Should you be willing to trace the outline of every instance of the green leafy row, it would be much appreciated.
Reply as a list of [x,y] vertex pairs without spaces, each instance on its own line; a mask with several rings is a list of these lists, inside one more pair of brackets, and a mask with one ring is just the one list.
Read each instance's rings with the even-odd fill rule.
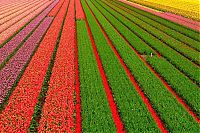
[[82,131],[85,132],[96,132],[100,131],[105,132],[111,132],[116,131],[116,130],[112,116],[109,106],[104,88],[95,58],[89,36],[87,30],[86,26],[85,21],[81,20],[80,21],[76,21],[77,29],[78,52],[79,58],[79,75],[80,79],[81,101],[81,105],[82,127]]
[[126,12],[139,19],[143,21],[165,33],[180,41],[181,42],[182,42],[195,49],[198,51],[200,51],[199,42],[189,37],[166,26],[152,19],[147,17],[144,15],[138,13],[132,10],[131,10],[124,5],[120,5],[117,1],[107,1],[110,2],[113,6],[118,7]]
[[140,54],[149,54],[150,56],[150,52],[151,53],[155,54],[154,50],[151,49],[151,47],[147,46],[144,41],[135,34],[132,32],[131,31],[131,30],[118,21],[116,19],[115,23],[112,24],[116,27],[120,27],[119,32],[120,30],[120,32],[130,43]]
[[[156,28],[141,20],[136,17],[135,17],[129,13],[117,7],[115,7],[117,6],[112,4],[114,3],[110,3],[106,1],[104,1],[107,5],[129,20],[134,24],[131,25],[133,25],[144,30],[150,34],[163,42],[163,45],[166,44],[175,50],[179,52],[184,56],[188,58],[192,61],[198,64],[200,64],[200,61],[199,52],[198,52],[192,48],[185,44],[177,40],[163,32]],[[198,45],[200,44],[199,42]]]
[[111,40],[116,49],[130,70],[132,74],[138,82],[140,86],[148,97],[153,107],[154,107],[165,124],[165,125],[169,131],[178,132],[185,131],[189,131],[198,132],[199,130],[199,126],[197,122],[195,120],[186,110],[176,99],[165,87],[158,79],[147,67],[140,59],[132,50],[131,48],[121,37],[115,30],[112,26],[99,11],[103,11],[103,9],[98,2],[101,3],[101,1],[96,2],[98,1],[90,0],[92,1],[87,0],[88,3],[92,9],[96,17],[99,21]]
[[200,98],[199,100],[200,95],[200,91],[197,85],[194,84],[189,78],[184,75],[179,71],[172,65],[163,58],[152,57],[148,57],[147,60],[148,63],[162,76],[178,94],[180,96],[187,102],[198,115],[200,115]]
[[106,73],[107,79],[108,81],[113,94],[113,96],[118,107],[118,110],[120,114],[121,118],[124,123],[125,127],[126,130],[132,132],[130,131],[140,132],[142,131],[147,132],[151,131],[152,132],[159,132],[159,129],[158,129],[156,124],[147,108],[131,82],[128,77],[125,71],[109,45],[106,39],[97,23],[91,13],[84,0],[82,0],[82,4],[88,20],[94,39],[94,40],[96,44],[97,50],[101,59],[103,67]]
[[[108,6],[104,3],[99,1],[102,8],[101,7],[101,11],[108,20],[113,24],[118,20],[125,25],[135,33],[137,33],[137,35],[144,39],[146,43],[155,49],[164,57],[171,63],[175,66],[182,72],[192,79],[195,82],[200,83],[199,72],[199,68],[186,58],[181,55],[177,52],[175,51],[171,48],[162,43],[162,42],[139,27],[134,25],[132,22],[117,12],[113,10]],[[116,29],[120,29],[122,27],[116,27],[115,25]]]
[[126,7],[131,10],[147,17],[159,23],[161,23],[161,24],[166,26],[189,37],[198,41],[200,41],[199,34],[199,32],[193,30],[181,25],[165,19],[161,18],[160,17],[145,11],[138,9],[134,7],[121,2],[117,2],[117,3]]

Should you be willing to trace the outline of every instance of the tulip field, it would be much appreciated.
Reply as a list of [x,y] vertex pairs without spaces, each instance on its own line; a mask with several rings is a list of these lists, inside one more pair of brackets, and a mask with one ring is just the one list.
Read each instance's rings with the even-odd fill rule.
[[[129,0],[127,1],[132,1],[146,6],[151,7],[155,9],[157,9],[170,12],[177,14],[179,14],[189,18],[194,18],[192,19],[200,20],[199,14],[200,12],[199,8],[199,4],[200,0],[175,0],[177,1],[171,0],[140,0]],[[173,14],[168,14],[171,16],[176,16]]]
[[[200,133],[200,23],[194,14],[195,19],[185,11],[181,16],[164,10],[155,9],[158,5],[151,5],[133,0],[132,2],[124,0],[0,0],[0,133],[13,133],[36,132],[43,133],[50,132],[63,133],[80,132],[91,133],[141,133],[154,133],[161,132],[166,133],[170,132],[179,133]],[[196,9],[197,3],[192,3],[188,1],[188,9]],[[184,0],[184,8],[176,3],[173,6],[183,9],[187,8],[187,0]],[[171,6],[169,2],[162,1],[162,5],[167,6]]]

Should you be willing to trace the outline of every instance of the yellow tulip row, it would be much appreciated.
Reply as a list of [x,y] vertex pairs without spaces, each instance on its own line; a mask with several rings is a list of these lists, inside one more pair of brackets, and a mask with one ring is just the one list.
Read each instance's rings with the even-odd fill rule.
[[150,7],[155,8],[159,10],[170,12],[183,16],[193,19],[198,20],[200,20],[200,12],[199,8],[200,4],[200,0],[192,0],[194,1],[186,0],[175,0],[177,1],[169,0],[138,0],[128,0],[139,4],[141,4]]

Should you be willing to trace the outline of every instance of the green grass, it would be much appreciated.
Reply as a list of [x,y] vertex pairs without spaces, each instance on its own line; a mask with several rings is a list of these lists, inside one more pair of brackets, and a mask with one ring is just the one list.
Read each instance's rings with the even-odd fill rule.
[[[147,95],[150,101],[164,122],[168,130],[173,132],[188,131],[198,132],[199,128],[198,124],[193,118],[176,99],[164,86],[156,77],[146,66],[140,59],[132,50],[120,36],[121,35],[117,34],[113,28],[99,11],[100,9],[101,11],[103,10],[99,3],[97,2],[102,3],[99,1],[94,1],[92,0],[93,4],[89,0],[88,2],[94,13],[97,18],[110,38],[113,43],[115,47],[130,70],[132,74],[136,79],[146,95]],[[97,10],[98,7],[99,10]]]

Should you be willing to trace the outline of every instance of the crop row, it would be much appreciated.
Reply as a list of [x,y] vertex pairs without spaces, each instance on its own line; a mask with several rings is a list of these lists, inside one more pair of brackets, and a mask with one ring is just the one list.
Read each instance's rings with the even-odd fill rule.
[[[154,37],[163,42],[162,44],[164,45],[164,44],[172,48],[180,53],[184,56],[188,58],[192,61],[198,64],[200,63],[199,53],[193,49],[189,47],[183,43],[180,42],[168,35],[162,32],[154,27],[153,27],[147,23],[144,22],[137,18],[122,10],[121,9],[114,6],[105,1],[105,3],[115,11],[117,12],[125,18],[131,22],[132,22],[132,26],[134,25],[136,27],[143,29],[144,33],[145,31],[147,32]],[[128,22],[127,25],[129,25]]]
[[[70,0],[68,9],[60,39],[53,67],[48,89],[46,96],[44,105],[42,109],[40,122],[39,123],[38,131],[41,132],[51,131],[54,132],[72,132],[75,128],[74,117],[73,119],[75,108],[74,98],[75,88],[75,60],[74,62],[75,57],[75,53],[74,49],[75,45],[75,23],[74,4],[75,0]],[[62,75],[65,74],[65,76]]]
[[[44,107],[46,96],[47,96],[47,92],[49,87],[49,82],[52,74],[52,70],[54,66],[54,62],[56,57],[56,55],[58,48],[61,35],[62,31],[62,30],[60,30],[59,34],[57,38],[57,42],[55,46],[50,60],[46,74],[44,78],[44,79],[41,90],[40,89],[40,94],[39,94],[37,103],[34,110],[34,115],[33,113],[32,118],[29,129],[30,132],[37,132],[38,130],[39,123],[42,116],[41,116],[43,105]],[[57,5],[61,5],[61,6],[56,6],[52,9],[50,13],[56,12],[54,11],[58,11],[62,8],[60,7],[62,6],[64,1],[56,1],[58,2]],[[62,29],[63,29],[64,22],[63,20],[62,25],[61,29]]]
[[[85,2],[86,1],[82,1],[83,7],[85,11],[87,18],[93,34],[95,43],[105,71],[106,73],[107,80],[109,81],[109,86],[111,87],[114,98],[119,110],[121,118],[124,123],[125,127],[126,130],[131,131],[135,130],[136,131],[148,131],[148,130],[152,131],[159,132],[159,130],[156,125],[156,124],[147,108],[143,102],[142,98],[140,96],[134,87],[133,84],[128,77],[122,65],[119,61],[118,58],[113,51],[106,39],[100,28],[92,15]],[[98,36],[94,36],[97,34],[98,32]],[[138,126],[137,124],[141,125],[143,126]],[[144,119],[144,115],[146,116]]]
[[158,16],[168,20],[176,23],[182,25],[195,31],[198,32],[200,31],[199,29],[199,25],[198,27],[199,24],[197,24],[198,22],[198,20],[196,24],[192,24],[192,23],[185,21],[181,19],[175,18],[177,17],[170,16],[166,13],[161,13],[159,14],[158,15]]
[[36,28],[54,6],[57,4],[58,0],[54,2],[49,6],[41,13],[35,18],[19,32],[10,40],[5,44],[3,46],[0,50],[1,55],[0,58],[0,69],[4,66],[17,51],[24,43],[29,37],[33,32],[35,28]]
[[83,9],[81,3],[81,1],[80,0],[76,0],[75,4],[76,10],[76,19],[84,19],[85,16],[84,15]]
[[173,13],[165,12],[166,13],[162,13],[170,17],[172,17],[178,19],[182,21],[184,21],[191,24],[198,26],[200,23],[200,22],[190,19],[186,18],[185,17],[174,14]]
[[[188,104],[191,105],[191,106],[195,112],[197,112],[199,114],[199,111],[197,111],[198,109],[197,109],[198,108],[198,104],[195,103],[195,102],[192,103],[192,105],[191,105],[191,102]],[[188,94],[186,93],[186,91],[185,92],[182,92],[182,94],[178,93],[179,94],[182,95],[185,94],[186,96],[183,97],[186,98],[186,100],[191,100],[191,99],[188,99],[189,97],[187,96]],[[177,84],[175,90],[177,90],[178,88],[177,89],[178,85]],[[195,100],[197,97],[194,97]],[[191,81],[188,84],[190,84]],[[185,89],[187,89],[186,87]],[[178,91],[179,93],[180,91]],[[194,116],[196,118],[196,116]],[[178,70],[177,73],[178,73]],[[195,90],[194,91],[195,92]],[[104,6],[105,7],[105,6]],[[180,73],[180,72],[179,72]],[[177,78],[178,78],[178,77]],[[174,84],[173,84],[174,85]],[[186,97],[187,97],[187,98]],[[192,113],[193,114],[193,113]]]
[[198,98],[200,94],[199,91],[199,87],[195,84],[187,77],[184,75],[179,71],[172,65],[164,59],[162,58],[153,57],[149,57],[148,56],[147,61],[160,75],[161,76],[165,79],[176,92],[189,104],[198,115],[200,115],[200,105],[198,104],[200,101]]
[[49,13],[48,16],[53,17],[55,17],[59,11],[65,0],[59,0],[59,3],[57,4],[56,5]]
[[18,1],[17,3],[12,2],[12,4],[3,4],[2,0],[1,3],[0,7],[1,5],[0,13],[1,15],[5,13],[6,12],[11,11],[9,10],[14,10],[14,9],[19,7],[20,6],[24,6],[22,5],[29,3],[27,2],[31,2],[34,0],[29,1],[31,0],[27,1],[29,0],[25,1],[24,0],[21,2]]
[[[186,131],[189,129],[192,131],[196,131],[198,126],[198,124],[182,106],[183,105],[180,105],[176,99],[164,86],[155,76],[146,66],[132,50],[114,29],[99,11],[94,7],[98,7],[102,12],[103,10],[98,3],[102,3],[100,1],[96,2],[97,1],[91,1],[96,5],[94,6],[89,0],[88,3],[94,12],[94,13],[111,40],[116,49],[117,50],[131,72],[138,82],[140,86],[148,97],[153,106],[159,114],[159,115],[164,122],[167,128],[171,131]],[[183,113],[185,117],[183,119]]]
[[78,43],[79,59],[79,71],[80,81],[81,99],[81,103],[82,131],[85,132],[96,132],[100,131],[109,132],[116,131],[116,130],[109,105],[107,100],[106,93],[104,90],[104,88],[101,77],[98,67],[90,40],[89,35],[87,31],[86,23],[82,20],[78,20],[77,22],[76,20],[77,26],[77,39]]
[[7,12],[9,15],[4,14],[4,17],[3,15],[1,19],[0,17],[0,23],[1,25],[13,19],[18,16],[19,16],[24,12],[26,12],[32,8],[33,8],[41,3],[42,2],[38,0],[38,1],[33,2],[35,3],[30,3],[28,4],[24,7],[19,10],[19,8],[17,12],[16,10],[14,13]]
[[4,131],[25,131],[29,128],[32,116],[34,112],[34,108],[36,105],[38,96],[40,92],[42,86],[42,82],[46,73],[51,57],[55,45],[59,34],[64,17],[66,13],[66,10],[68,6],[68,1],[65,1],[65,2],[57,15],[53,21],[45,36],[31,60],[22,76],[13,92],[8,101],[8,105],[5,108],[1,113],[0,122],[0,128]]
[[180,15],[188,17],[194,19],[199,20],[198,13],[199,15],[199,10],[198,6],[196,6],[198,3],[198,1],[185,1],[179,0],[175,1],[169,0],[171,1],[158,1],[156,2],[152,0],[147,1],[131,0],[132,1],[136,2],[140,4],[144,4],[143,5],[151,7],[155,9],[155,8],[161,10],[175,13],[176,14],[180,14]]
[[120,118],[119,113],[117,109],[117,106],[115,102],[114,97],[113,97],[111,88],[110,88],[108,80],[106,76],[105,71],[103,67],[103,65],[99,55],[97,45],[96,47],[95,41],[98,41],[96,40],[95,40],[94,36],[93,36],[91,28],[89,26],[87,19],[86,20],[86,24],[90,38],[91,42],[92,42],[92,46],[95,56],[98,66],[100,74],[101,74],[102,80],[104,87],[107,97],[108,101],[111,111],[112,115],[116,128],[118,132],[122,132],[122,133],[124,132],[124,128],[123,123]]
[[41,38],[44,34],[46,30],[50,24],[52,20],[51,18],[46,18],[33,33],[30,37],[24,44],[11,60],[5,66],[0,72],[0,85],[1,91],[0,96],[0,104],[2,104],[3,100],[11,88],[14,84],[18,76],[28,61],[32,53],[37,46]]
[[[20,6],[15,8],[16,9],[11,9],[7,11],[4,12],[6,13],[0,14],[0,19],[2,23],[2,19],[5,19],[6,16],[6,18],[10,17],[11,19],[12,17],[9,16],[17,16],[12,14],[15,14],[17,11],[17,13],[21,11],[24,11],[22,10],[28,6],[32,5],[30,4],[34,4],[38,1],[34,2],[33,1],[31,2],[24,3],[24,4]],[[10,19],[7,19],[7,21],[8,20]],[[25,11],[27,10],[23,10]]]
[[[38,14],[42,11],[49,5],[50,5],[51,2],[47,1],[46,4],[44,4],[37,8],[34,9],[36,10],[31,10],[33,11],[28,13],[30,14],[25,14],[27,15],[20,19],[15,18],[14,20],[10,21],[9,22],[2,25],[1,24],[2,29],[1,27],[0,40],[0,45],[7,39],[16,32],[27,23]],[[6,28],[2,26],[6,26],[8,28]],[[14,21],[15,20],[17,21]],[[3,29],[5,30],[2,30]]]
[[199,51],[200,51],[199,44],[199,42],[176,31],[162,24],[157,22],[152,19],[145,16],[136,12],[134,12],[131,10],[122,5],[118,4],[119,3],[112,1],[110,1],[106,3],[110,3],[109,5],[113,4],[112,5],[113,7],[115,6],[119,11],[122,10],[126,14],[128,13],[129,15],[125,15],[128,17],[129,16],[131,16],[128,18],[132,18],[133,17],[139,19],[144,22],[147,23],[147,24],[152,26],[158,30],[159,30],[174,38],[183,43],[186,44],[191,47]]
[[35,3],[35,5],[30,5],[32,6],[28,8],[30,9],[20,14],[15,14],[17,15],[13,14],[15,15],[10,17],[12,18],[8,18],[7,22],[5,23],[3,23],[4,20],[2,20],[2,23],[0,26],[0,33],[1,33],[17,22],[22,19],[26,16],[32,12],[36,10],[45,4],[46,4],[46,7],[48,3],[46,2],[48,1],[43,1],[42,3],[40,2]]
[[[105,3],[101,2],[101,4],[103,8],[101,8],[101,11],[107,18],[112,24],[116,23],[116,21],[119,21],[130,29],[135,33],[141,38],[145,40],[146,44],[147,46],[147,44],[156,50],[171,63],[177,67],[178,69],[184,73],[193,80],[198,83],[200,79],[197,77],[199,77],[198,70],[198,66],[195,65],[190,61],[186,58],[181,55],[180,54],[164,44],[163,42],[159,40],[155,37],[150,34],[136,25],[135,25],[130,21],[123,16],[117,12],[113,10],[108,6]],[[118,27],[114,26],[118,29],[122,28],[120,27]],[[125,37],[126,39],[126,36]]]
[[175,23],[171,21],[169,21],[153,14],[145,11],[141,10],[129,5],[122,2],[117,2],[118,4],[123,6],[142,15],[143,15],[153,20],[166,26],[185,35],[198,41],[200,41],[200,39],[198,35],[199,33],[179,24]]

